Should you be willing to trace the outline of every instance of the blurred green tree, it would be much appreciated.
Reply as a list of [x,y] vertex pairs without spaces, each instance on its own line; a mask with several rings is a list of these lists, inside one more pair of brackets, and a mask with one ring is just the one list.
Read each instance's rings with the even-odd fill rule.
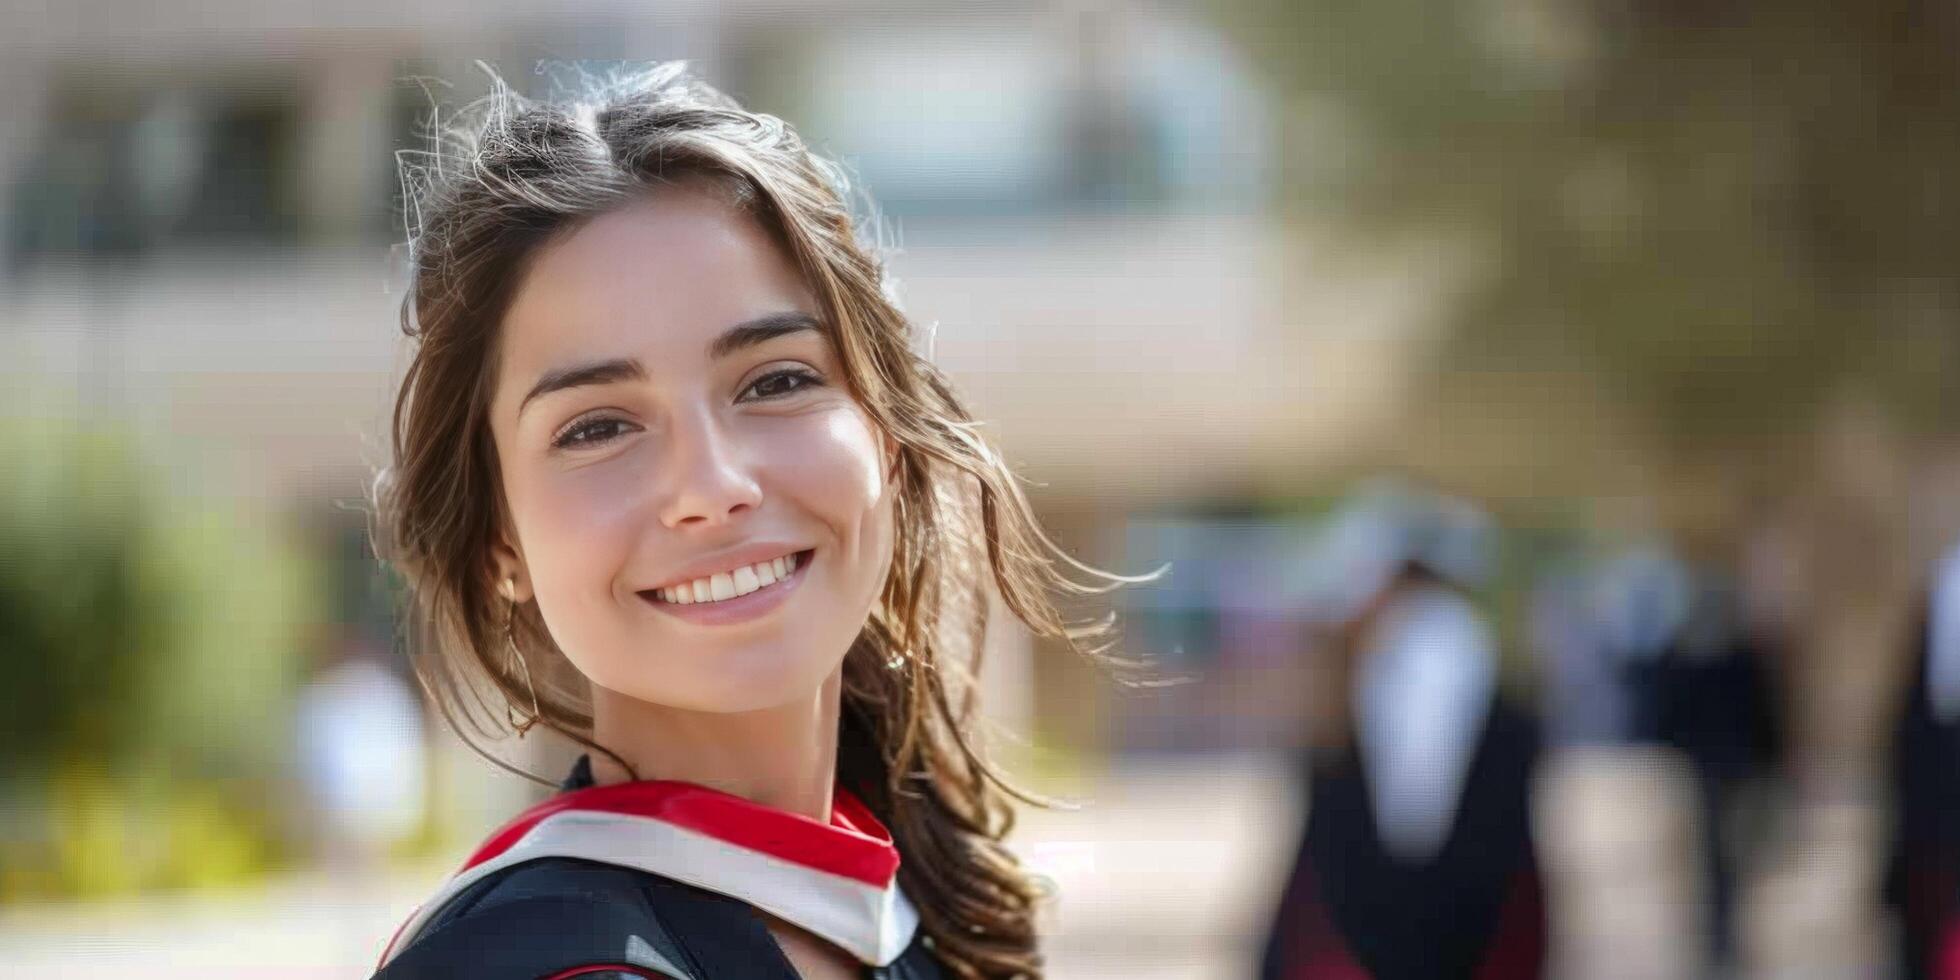
[[1730,452],[1815,428],[1830,399],[1855,388],[1906,422],[1948,428],[1960,417],[1942,382],[1960,358],[1960,8],[1932,0],[1856,4],[1735,0],[1634,4],[1514,0],[1445,4],[1396,0],[1362,5],[1249,0],[1252,40],[1304,119],[1334,113],[1338,127],[1293,127],[1294,140],[1339,139],[1340,147],[1298,146],[1284,184],[1303,213],[1361,218],[1365,226],[1457,234],[1478,256],[1482,273],[1457,312],[1438,368],[1451,374],[1569,372],[1614,404],[1630,406],[1668,453]]

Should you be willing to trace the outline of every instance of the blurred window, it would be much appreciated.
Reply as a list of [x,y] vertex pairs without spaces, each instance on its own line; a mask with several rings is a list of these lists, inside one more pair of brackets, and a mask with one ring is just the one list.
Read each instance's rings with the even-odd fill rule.
[[911,209],[1045,201],[1057,196],[1065,173],[1066,53],[1056,38],[1013,30],[1005,24],[956,28],[928,27],[885,33],[848,30],[819,34],[808,43],[810,104],[799,120],[855,166],[857,175],[887,207]]
[[883,207],[898,213],[1032,211],[1050,207],[1097,208],[1229,207],[1265,200],[1267,119],[1263,100],[1226,45],[1204,29],[1129,12],[1080,13],[1030,32],[1024,11],[1012,16],[921,19],[867,31],[862,24],[816,25],[758,31],[738,46],[739,90],[753,94],[753,104],[793,120],[820,150],[841,158]]
[[38,146],[13,189],[13,247],[19,255],[70,253],[88,255],[128,254],[165,246],[199,244],[290,244],[297,236],[299,178],[295,151],[299,118],[295,87],[278,78],[270,84],[204,84],[190,78],[79,75],[57,81]]

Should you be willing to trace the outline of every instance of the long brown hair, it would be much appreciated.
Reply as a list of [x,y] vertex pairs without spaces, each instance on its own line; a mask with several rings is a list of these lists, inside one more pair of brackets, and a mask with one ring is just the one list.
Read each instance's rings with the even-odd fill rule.
[[454,729],[488,758],[504,764],[465,733],[495,736],[514,705],[528,715],[534,690],[540,723],[593,750],[588,687],[558,651],[531,603],[518,606],[510,620],[517,663],[503,639],[505,605],[495,592],[489,549],[506,516],[487,410],[499,326],[522,268],[546,241],[665,183],[705,180],[766,229],[810,283],[854,397],[898,444],[894,557],[884,589],[845,659],[838,773],[891,828],[901,854],[901,880],[936,956],[958,977],[1041,976],[1032,912],[1040,892],[1001,841],[1014,822],[1009,797],[1033,801],[998,775],[973,739],[976,684],[989,603],[995,596],[1038,636],[1054,638],[1108,666],[1133,666],[1106,651],[1108,618],[1080,627],[1065,621],[1060,602],[1137,580],[1098,571],[1071,559],[1042,531],[1012,472],[984,438],[946,377],[914,350],[914,329],[892,300],[882,259],[851,218],[849,185],[838,167],[812,152],[783,120],[746,110],[673,63],[587,81],[573,98],[537,100],[514,94],[491,72],[493,91],[436,131],[431,149],[400,154],[412,270],[401,326],[416,343],[393,416],[393,465],[375,483],[385,554],[410,581],[423,636],[415,646],[418,675]]

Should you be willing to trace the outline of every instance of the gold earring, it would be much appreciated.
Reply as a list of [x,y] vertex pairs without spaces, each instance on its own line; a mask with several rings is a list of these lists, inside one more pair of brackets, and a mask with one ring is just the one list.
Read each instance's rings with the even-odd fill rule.
[[500,584],[500,591],[507,600],[506,613],[503,629],[508,657],[522,675],[531,701],[531,717],[520,721],[511,705],[506,701],[506,717],[520,740],[541,718],[541,711],[527,662],[518,650],[513,633],[513,624],[516,601],[514,577],[508,577]]

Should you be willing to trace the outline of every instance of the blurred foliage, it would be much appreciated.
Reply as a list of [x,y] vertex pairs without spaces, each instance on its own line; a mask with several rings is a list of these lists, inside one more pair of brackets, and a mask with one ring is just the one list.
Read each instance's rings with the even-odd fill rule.
[[1286,99],[1283,179],[1291,202],[1304,216],[1346,218],[1351,233],[1438,236],[1465,247],[1476,284],[1448,312],[1451,339],[1435,362],[1442,388],[1549,408],[1505,420],[1518,452],[1564,453],[1556,438],[1593,410],[1626,419],[1662,463],[1795,448],[1836,398],[1854,397],[1921,431],[1950,431],[1960,420],[1942,382],[1960,361],[1960,6],[1941,0],[1724,0],[1625,4],[1593,0],[1385,0],[1365,5],[1306,0],[1220,0],[1231,23]]
[[146,466],[124,432],[99,420],[60,421],[13,413],[0,430],[0,569],[0,803],[0,902],[58,894],[104,894],[156,886],[194,886],[235,880],[264,866],[277,852],[280,772],[289,764],[287,713],[302,665],[312,569],[286,544],[211,500],[177,495],[165,471]]

